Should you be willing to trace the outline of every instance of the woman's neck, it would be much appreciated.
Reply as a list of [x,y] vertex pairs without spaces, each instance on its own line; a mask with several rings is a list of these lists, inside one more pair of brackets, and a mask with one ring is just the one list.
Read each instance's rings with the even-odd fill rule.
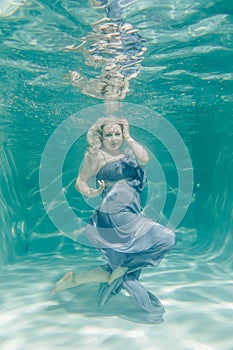
[[117,156],[121,155],[121,151],[120,150],[112,151],[107,150],[104,148],[101,150],[103,151],[107,154],[113,157],[117,157]]

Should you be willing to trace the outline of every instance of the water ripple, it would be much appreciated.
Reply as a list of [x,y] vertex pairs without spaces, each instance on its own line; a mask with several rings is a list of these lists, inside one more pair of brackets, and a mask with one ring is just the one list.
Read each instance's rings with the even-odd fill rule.
[[20,7],[24,5],[27,0],[1,0],[0,11],[0,18],[5,18],[13,15]]

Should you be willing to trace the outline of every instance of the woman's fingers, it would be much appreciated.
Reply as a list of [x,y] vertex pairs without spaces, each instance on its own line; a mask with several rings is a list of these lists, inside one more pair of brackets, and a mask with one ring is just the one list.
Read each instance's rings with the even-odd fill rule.
[[125,119],[123,119],[119,121],[123,126],[124,131],[127,130],[128,132],[129,126],[128,121]]
[[124,120],[120,120],[120,122],[123,126],[123,129],[128,128],[128,122],[127,121],[123,119]]
[[100,187],[99,186],[99,190],[102,190],[105,186],[104,180],[98,180],[98,183]]

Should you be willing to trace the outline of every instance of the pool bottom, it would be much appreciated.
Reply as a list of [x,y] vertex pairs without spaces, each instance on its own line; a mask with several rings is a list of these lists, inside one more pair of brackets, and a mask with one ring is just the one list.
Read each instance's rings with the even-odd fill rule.
[[232,328],[233,324],[232,289],[232,282],[229,274],[222,271],[217,264],[207,263],[202,259],[198,258],[198,264],[195,257],[190,258],[183,255],[183,259],[175,253],[166,258],[157,269],[145,269],[141,279],[143,285],[157,295],[165,307],[166,311],[163,324],[146,324],[140,318],[132,316],[132,311],[136,306],[127,295],[121,294],[112,298],[108,304],[103,307],[98,306],[97,301],[98,286],[93,284],[78,287],[62,292],[53,298],[49,294],[54,282],[67,271],[82,272],[101,263],[91,249],[84,250],[74,255],[31,255],[23,257],[13,264],[4,267],[0,276],[1,284],[0,300],[2,307],[0,325],[1,329],[0,342],[2,350],[63,349],[67,350],[80,349],[90,349],[113,350],[125,347],[130,350],[162,350],[166,349],[181,350],[195,349],[202,350],[232,350]]

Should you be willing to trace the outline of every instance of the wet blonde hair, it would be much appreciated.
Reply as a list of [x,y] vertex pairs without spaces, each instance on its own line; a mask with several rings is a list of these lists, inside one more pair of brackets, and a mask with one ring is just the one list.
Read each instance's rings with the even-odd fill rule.
[[102,145],[103,137],[103,129],[106,125],[115,124],[119,124],[123,132],[123,124],[120,122],[124,120],[125,119],[119,119],[115,117],[105,117],[107,118],[102,118],[98,119],[96,123],[91,127],[87,133],[87,142],[89,146],[87,150],[86,155],[92,158],[92,159],[97,156]]

